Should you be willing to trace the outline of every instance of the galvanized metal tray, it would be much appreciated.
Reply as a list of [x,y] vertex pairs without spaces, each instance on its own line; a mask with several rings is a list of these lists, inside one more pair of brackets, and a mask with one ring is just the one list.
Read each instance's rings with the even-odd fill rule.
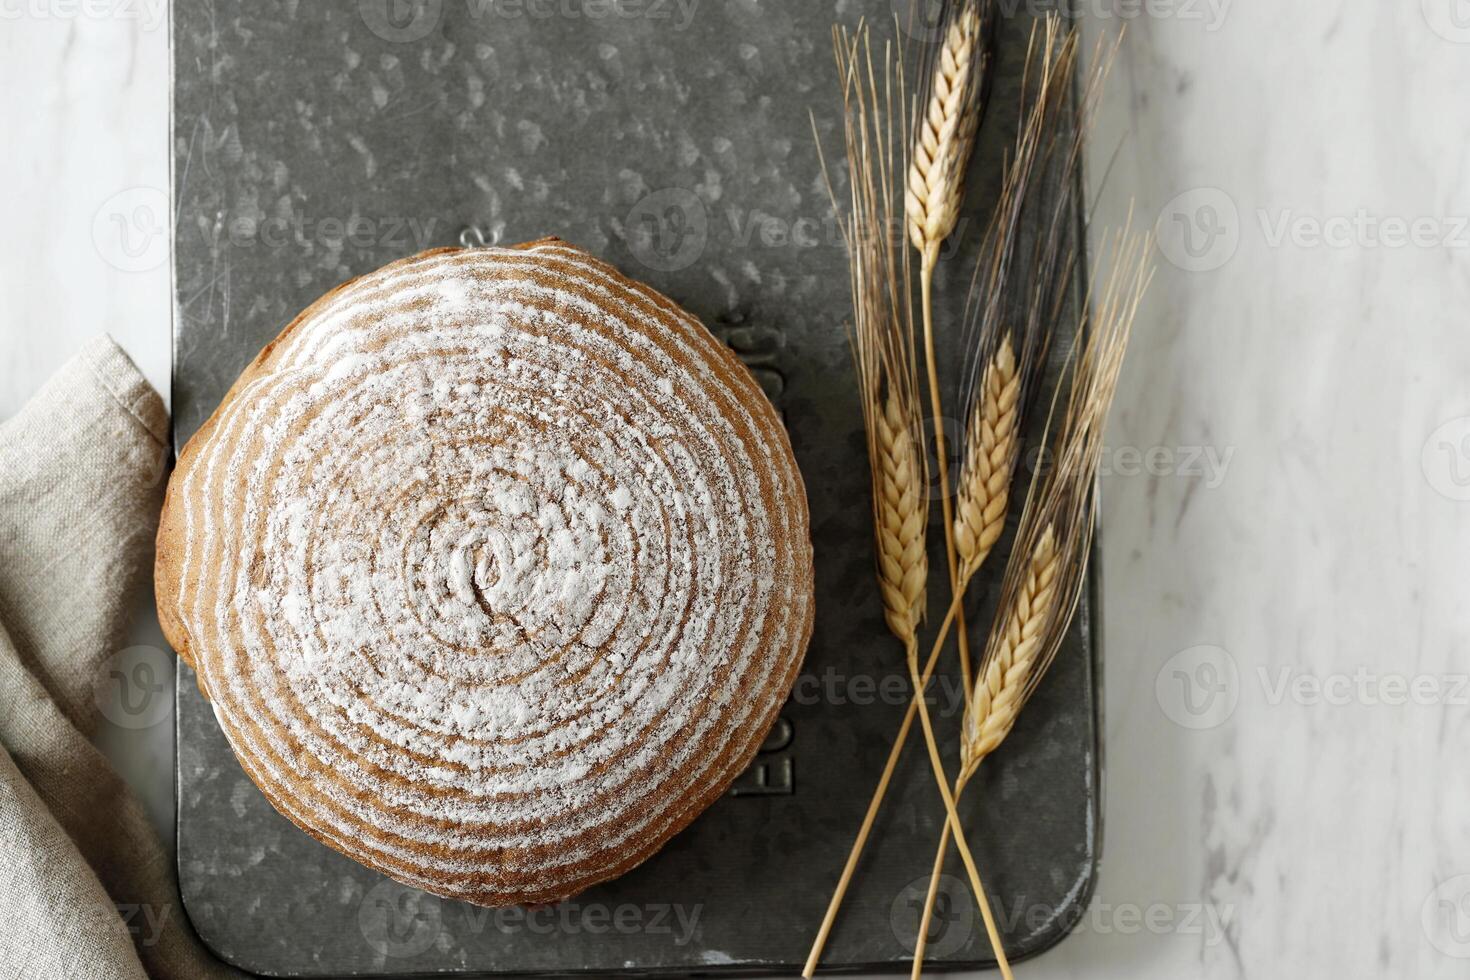
[[[207,946],[241,969],[270,976],[791,974],[802,961],[907,701],[901,654],[877,614],[861,425],[843,326],[848,306],[844,250],[823,189],[808,116],[837,145],[836,81],[829,48],[831,5],[680,0],[365,0],[354,4],[180,4],[173,7],[175,256],[174,436],[181,446],[214,408],[238,372],[294,314],[334,284],[426,247],[453,244],[467,224],[510,243],[551,233],[580,244],[677,299],[738,350],[783,411],[810,491],[817,561],[818,617],[804,673],[765,751],[733,792],[643,867],[553,909],[488,911],[431,897],[400,886],[317,844],[278,815],[240,770],[189,670],[180,670],[177,694],[179,872],[186,910]],[[1035,954],[1059,940],[1084,911],[1098,866],[1100,769],[1094,600],[1087,603],[1038,697],[964,802],[1012,958]],[[942,807],[915,740],[826,953],[828,967],[875,973],[899,969],[910,955]],[[1000,30],[998,71],[957,250],[940,265],[940,343],[954,350],[957,308],[1011,134],[1028,22],[1009,17]],[[993,957],[957,864],[945,881],[928,955],[936,967],[989,966]],[[846,23],[865,15],[890,31],[893,8],[875,0],[836,5]],[[933,695],[943,727],[959,723],[959,689],[947,673]],[[1000,561],[976,598],[974,618],[986,623]]]

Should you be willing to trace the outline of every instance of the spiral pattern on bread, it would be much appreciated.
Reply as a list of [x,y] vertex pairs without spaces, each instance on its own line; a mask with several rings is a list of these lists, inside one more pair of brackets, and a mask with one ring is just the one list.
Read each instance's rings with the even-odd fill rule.
[[156,574],[160,616],[171,643],[192,666],[242,767],[281,813],[326,844],[415,888],[484,905],[558,901],[639,864],[719,797],[752,759],[793,684],[812,626],[812,567],[805,490],[778,417],[743,365],[687,312],[583,252],[553,239],[517,248],[438,249],[397,262],[336,289],[305,310],[249,367],[181,455],[165,500]]

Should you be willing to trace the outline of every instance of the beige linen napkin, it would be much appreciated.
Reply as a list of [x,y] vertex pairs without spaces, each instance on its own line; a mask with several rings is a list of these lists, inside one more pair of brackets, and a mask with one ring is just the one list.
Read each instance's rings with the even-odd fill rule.
[[168,428],[162,400],[110,338],[94,339],[50,380],[22,411],[0,427],[0,829],[0,980],[168,980],[240,976],[202,950],[181,908],[169,860],[134,796],[88,739],[98,724],[95,676],[120,645],[128,601],[147,569],[160,506]]

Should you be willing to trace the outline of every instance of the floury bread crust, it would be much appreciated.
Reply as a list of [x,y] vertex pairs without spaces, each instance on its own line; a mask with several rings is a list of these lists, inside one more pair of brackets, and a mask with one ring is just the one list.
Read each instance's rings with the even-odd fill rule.
[[558,901],[640,864],[719,797],[750,762],[794,683],[812,627],[813,593],[809,519],[803,487],[782,424],[744,366],[687,312],[579,250],[552,238],[513,249],[436,249],[389,265],[322,296],[261,352],[183,451],[170,481],[159,536],[155,586],[165,635],[197,676],[241,765],[279,811],[326,845],[414,887],[487,906]]

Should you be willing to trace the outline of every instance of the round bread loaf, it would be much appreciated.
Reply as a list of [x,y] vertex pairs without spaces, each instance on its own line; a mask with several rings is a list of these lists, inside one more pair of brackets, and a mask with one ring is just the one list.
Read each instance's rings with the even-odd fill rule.
[[750,761],[775,720],[799,669],[813,621],[812,560],[805,492],[782,424],[744,366],[694,318],[657,293],[561,241],[551,239],[516,248],[437,249],[394,263],[333,290],[302,313],[254,360],[182,453],[170,481],[158,540],[156,583],[160,618],[171,643],[191,666],[243,768],[279,811],[324,844],[412,886],[483,905],[554,902],[638,865],[724,793]]

